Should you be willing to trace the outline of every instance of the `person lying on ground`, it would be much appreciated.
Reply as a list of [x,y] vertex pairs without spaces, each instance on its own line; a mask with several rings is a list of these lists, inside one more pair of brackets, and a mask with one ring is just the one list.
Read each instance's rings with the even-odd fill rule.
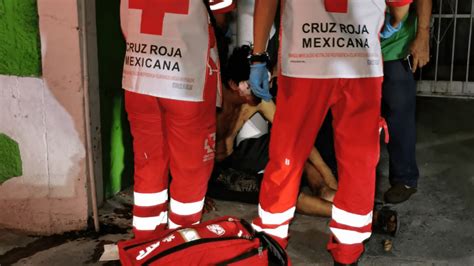
[[[235,49],[228,61],[228,65],[223,72],[224,87],[223,94],[223,106],[217,113],[216,148],[216,161],[220,166],[215,167],[222,170],[214,174],[214,180],[225,179],[225,175],[233,174],[235,178],[240,174],[241,179],[253,179],[253,183],[248,180],[247,184],[252,183],[253,189],[242,189],[253,193],[249,198],[241,200],[248,202],[256,202],[258,195],[259,177],[268,160],[268,153],[269,133],[256,139],[242,140],[239,145],[235,145],[237,135],[247,121],[257,112],[262,114],[268,122],[272,123],[276,108],[274,101],[259,101],[252,94],[247,82],[250,66],[247,57],[250,51],[250,47],[244,46]],[[329,217],[331,213],[331,203],[337,187],[337,182],[329,167],[325,164],[318,151],[314,147],[306,163],[304,174],[311,193],[301,192],[298,199],[297,210],[305,214]],[[254,148],[245,148],[245,140],[253,144]],[[237,178],[225,182],[238,182]],[[228,167],[238,171],[228,171]],[[247,159],[252,158],[251,162]]]
[[[273,101],[259,101],[252,93],[247,82],[249,70],[249,65],[246,57],[251,47],[244,46],[235,48],[229,60],[229,65],[223,68],[224,85],[222,108],[217,112],[216,149],[216,164],[209,186],[205,209],[209,212],[216,209],[216,205],[209,197],[226,200],[240,201],[247,203],[256,203],[258,199],[260,182],[263,175],[262,171],[268,161],[268,155],[269,133],[257,138],[243,140],[237,143],[236,139],[237,135],[247,121],[256,113],[261,113],[271,124],[277,107]],[[321,157],[317,149],[313,148],[305,165],[303,173],[305,183],[310,189],[309,193],[305,191],[299,191],[296,207],[296,211],[303,214],[315,216],[331,217],[332,201],[337,188],[337,181],[332,172]],[[374,206],[373,224],[374,232],[395,235],[399,227],[398,213],[385,206]]]

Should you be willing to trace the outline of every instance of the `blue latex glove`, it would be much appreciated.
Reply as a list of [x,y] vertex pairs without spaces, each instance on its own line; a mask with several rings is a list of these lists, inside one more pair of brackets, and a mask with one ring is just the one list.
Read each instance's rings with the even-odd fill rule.
[[250,70],[249,83],[252,91],[254,95],[266,101],[269,101],[273,98],[269,91],[269,76],[267,68],[265,63],[259,63],[257,64],[253,64],[250,66]]
[[403,21],[402,20],[396,28],[395,28],[391,25],[390,20],[391,20],[391,16],[388,12],[385,17],[385,21],[383,30],[380,34],[380,36],[382,39],[386,39],[390,38],[390,37],[401,29],[403,25]]

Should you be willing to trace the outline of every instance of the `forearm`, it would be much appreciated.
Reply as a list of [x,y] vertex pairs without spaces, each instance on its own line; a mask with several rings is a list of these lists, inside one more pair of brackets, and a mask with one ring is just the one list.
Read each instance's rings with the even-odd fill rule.
[[413,66],[412,71],[415,72],[419,68],[425,66],[429,61],[429,40],[430,34],[429,30],[431,15],[432,4],[432,0],[416,0],[416,10],[418,23],[416,36],[410,45],[409,51],[413,58]]
[[277,8],[278,4],[278,0],[256,0],[254,8],[254,44],[253,53],[261,53],[265,51],[270,31],[275,18]]
[[247,121],[258,111],[257,107],[248,105],[249,104],[244,104],[241,108],[234,126],[233,127],[232,131],[228,138],[231,138],[233,143],[234,138],[235,139],[245,123]]
[[265,118],[266,119],[271,123],[273,123],[274,115],[276,110],[276,106],[274,102],[271,100],[269,101],[263,101],[259,104],[258,109],[259,107],[259,112],[262,113]]
[[416,10],[418,22],[417,27],[417,35],[424,34],[430,35],[429,34],[430,24],[432,8],[432,0],[416,0]]

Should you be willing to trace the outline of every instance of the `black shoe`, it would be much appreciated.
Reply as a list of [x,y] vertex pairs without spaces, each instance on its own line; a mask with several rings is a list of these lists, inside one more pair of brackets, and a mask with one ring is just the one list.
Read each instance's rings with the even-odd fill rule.
[[391,209],[387,206],[383,206],[382,208],[378,209],[374,208],[373,215],[372,230],[374,233],[385,234],[392,236],[395,236],[398,231],[400,226],[400,222],[398,214],[396,211]]
[[416,188],[409,187],[403,184],[399,183],[398,183],[394,185],[386,192],[385,191],[384,198],[387,203],[392,203],[394,204],[403,202],[407,200],[411,197],[411,195],[417,192]]

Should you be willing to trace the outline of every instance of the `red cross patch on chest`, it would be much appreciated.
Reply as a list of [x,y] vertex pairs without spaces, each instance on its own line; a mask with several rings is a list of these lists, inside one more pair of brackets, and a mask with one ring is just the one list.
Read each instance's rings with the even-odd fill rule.
[[170,13],[186,15],[189,13],[189,0],[129,0],[129,9],[138,9],[142,10],[141,25],[140,33],[155,35],[162,35],[163,31],[163,24],[164,18],[166,13]]
[[348,11],[348,1],[350,0],[325,0],[324,2],[325,8],[327,12],[338,13],[347,13]]

